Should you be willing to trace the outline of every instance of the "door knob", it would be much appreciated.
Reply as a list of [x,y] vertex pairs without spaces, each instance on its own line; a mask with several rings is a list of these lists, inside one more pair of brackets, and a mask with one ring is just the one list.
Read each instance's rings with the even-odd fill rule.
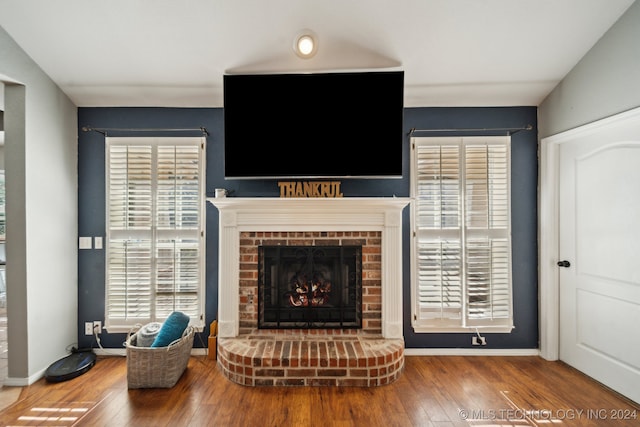
[[567,268],[571,265],[569,261],[565,260],[561,261],[558,261],[557,264],[559,267],[563,267]]

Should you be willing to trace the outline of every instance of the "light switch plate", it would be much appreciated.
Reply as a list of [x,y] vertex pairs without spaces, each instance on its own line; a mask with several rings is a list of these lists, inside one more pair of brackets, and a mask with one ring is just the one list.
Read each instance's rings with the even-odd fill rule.
[[103,240],[101,236],[98,236],[94,237],[94,248],[97,249],[102,249],[103,247]]
[[90,237],[79,237],[79,249],[91,249],[92,247],[92,238]]

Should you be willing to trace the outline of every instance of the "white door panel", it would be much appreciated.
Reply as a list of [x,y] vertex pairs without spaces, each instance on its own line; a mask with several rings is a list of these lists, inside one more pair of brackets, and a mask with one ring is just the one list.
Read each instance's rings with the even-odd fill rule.
[[[588,352],[590,357],[603,357],[621,365],[625,365],[630,369],[640,366],[640,339],[629,339],[628,329],[616,327],[617,324],[638,324],[639,319],[637,305],[599,294],[577,290],[576,295],[577,299],[576,304],[579,308],[577,314],[576,343],[581,346],[580,351]],[[609,318],[611,313],[615,313],[615,317],[609,321],[602,321],[603,318]]]
[[576,160],[576,209],[578,213],[576,225],[576,238],[581,272],[632,283],[640,282],[640,238],[629,238],[629,232],[637,231],[638,215],[638,198],[640,194],[640,151],[637,146],[624,143],[609,146]]
[[559,221],[559,255],[571,263],[569,268],[559,267],[560,287],[560,359],[634,400],[640,402],[640,299],[640,120],[636,119],[632,122],[615,123],[615,126],[598,128],[593,132],[577,135],[573,140],[560,144]]

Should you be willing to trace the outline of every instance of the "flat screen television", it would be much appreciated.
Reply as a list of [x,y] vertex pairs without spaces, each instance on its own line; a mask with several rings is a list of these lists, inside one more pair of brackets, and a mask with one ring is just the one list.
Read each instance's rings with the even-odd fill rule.
[[337,178],[402,178],[404,71],[376,71],[296,74],[249,74],[224,76],[224,171],[226,179]]

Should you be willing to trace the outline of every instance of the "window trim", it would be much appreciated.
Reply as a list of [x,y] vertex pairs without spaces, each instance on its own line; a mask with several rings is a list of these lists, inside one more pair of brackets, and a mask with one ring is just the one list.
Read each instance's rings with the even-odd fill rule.
[[[412,238],[410,251],[411,255],[410,269],[411,279],[411,324],[415,333],[467,333],[471,332],[510,333],[514,328],[514,311],[512,266],[513,262],[512,235],[511,229],[512,225],[511,206],[512,201],[511,192],[512,179],[511,172],[511,136],[459,136],[455,137],[410,137],[411,157],[410,165],[411,225]],[[416,145],[427,141],[441,145],[458,145],[462,148],[468,143],[483,141],[503,142],[507,149],[507,182],[509,195],[508,214],[509,221],[507,229],[509,262],[508,268],[509,310],[508,318],[494,322],[489,319],[468,319],[465,324],[466,311],[465,296],[466,290],[464,284],[461,289],[463,302],[460,319],[420,319],[419,315],[418,284],[418,228],[416,216],[418,211],[418,203],[417,192],[418,180],[416,166]],[[464,207],[460,210],[461,222],[459,229],[462,253],[466,249],[465,235],[466,222]],[[462,163],[458,175],[462,181],[465,175],[465,167]],[[460,198],[464,198],[465,189],[462,185],[459,190],[459,202],[464,205]]]
[[[105,320],[104,329],[112,333],[130,332],[135,326],[149,322],[164,322],[164,317],[154,317],[147,319],[137,319],[121,321],[109,317],[109,248],[112,231],[110,224],[109,203],[110,191],[109,187],[110,179],[110,147],[114,145],[151,145],[156,153],[159,146],[178,146],[182,145],[199,146],[198,183],[198,221],[197,230],[185,230],[184,236],[191,237],[197,237],[199,254],[198,259],[198,285],[197,290],[198,298],[197,305],[199,314],[195,317],[190,315],[190,325],[197,330],[203,330],[205,323],[206,291],[206,154],[206,137],[105,137],[105,262],[105,301],[104,312]],[[162,236],[175,234],[175,231],[156,232],[155,221],[151,231],[144,233],[150,233],[152,239],[157,240]],[[152,200],[152,217],[156,216],[156,206],[157,200],[155,195]],[[152,181],[156,182],[157,172],[157,163],[152,168],[154,176]],[[141,233],[135,230],[126,231],[129,235],[134,236]],[[155,266],[157,261],[156,256],[151,256],[151,265]],[[153,305],[153,297],[150,301]]]

